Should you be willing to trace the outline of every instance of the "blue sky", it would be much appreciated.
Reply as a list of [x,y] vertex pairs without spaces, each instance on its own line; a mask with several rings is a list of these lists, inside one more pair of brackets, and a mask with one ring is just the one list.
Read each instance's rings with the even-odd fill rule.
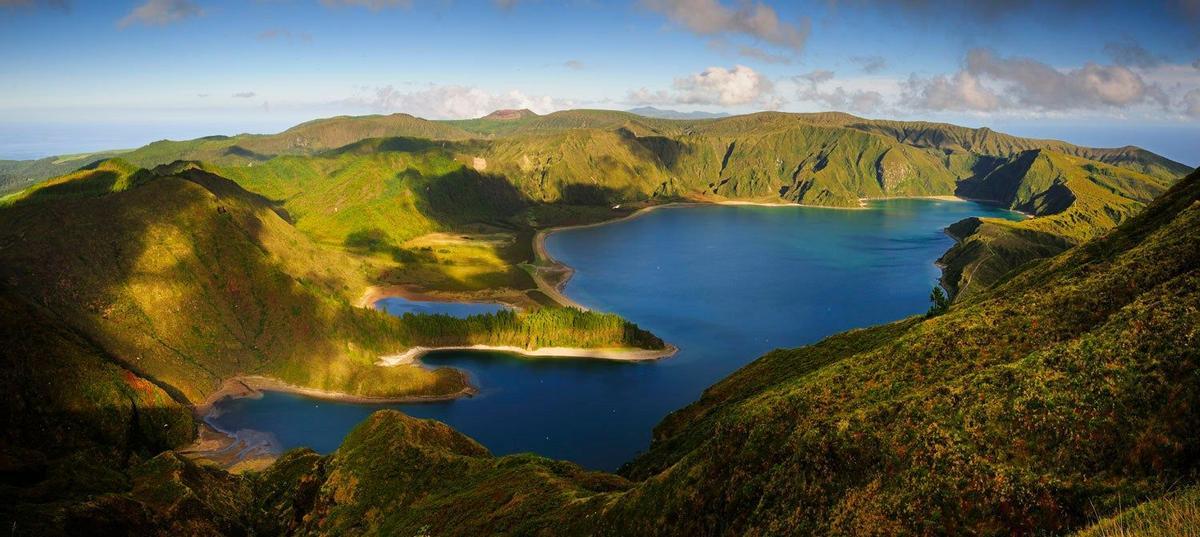
[[211,0],[136,0],[132,1],[0,0],[0,139],[0,158],[97,149],[104,144],[137,145],[162,137],[185,138],[201,134],[276,131],[303,120],[338,114],[406,112],[429,118],[475,117],[501,107],[528,107],[540,112],[579,107],[626,109],[638,106],[737,113],[765,109],[793,111],[841,110],[865,116],[943,121],[1110,146],[1125,138],[1193,165],[1200,162],[1200,99],[1200,0],[1123,3],[907,0],[821,0],[814,2],[771,2],[752,0]]

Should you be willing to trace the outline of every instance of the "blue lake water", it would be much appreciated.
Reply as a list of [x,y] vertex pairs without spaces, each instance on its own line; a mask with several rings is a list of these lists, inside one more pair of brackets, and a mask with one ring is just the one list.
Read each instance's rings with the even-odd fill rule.
[[[499,353],[447,352],[427,356],[426,364],[466,369],[481,393],[472,398],[440,403],[386,405],[419,417],[438,419],[475,438],[496,454],[530,451],[610,471],[648,446],[653,426],[666,414],[697,399],[704,389],[772,348],[800,346],[847,329],[877,324],[924,312],[940,272],[933,262],[953,244],[942,228],[967,216],[1019,217],[1014,213],[970,202],[898,199],[872,202],[869,210],[719,206],[664,208],[630,220],[551,234],[546,245],[551,254],[577,270],[564,292],[587,307],[619,313],[679,347],[678,355],[658,362],[634,363],[558,358],[525,359]],[[260,399],[227,400],[217,405],[221,414],[210,421],[223,430],[252,429],[274,433],[283,447],[308,446],[323,452],[333,451],[352,427],[381,406],[335,403],[270,392]]]
[[421,314],[442,314],[457,317],[466,317],[472,315],[492,313],[506,309],[503,305],[495,303],[477,303],[455,302],[423,301],[410,300],[400,297],[388,297],[375,302],[375,308],[393,315],[400,316],[406,313]]

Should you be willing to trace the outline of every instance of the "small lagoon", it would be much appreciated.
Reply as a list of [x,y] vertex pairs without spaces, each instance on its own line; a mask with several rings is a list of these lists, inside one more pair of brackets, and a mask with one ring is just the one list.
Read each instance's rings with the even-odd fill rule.
[[260,399],[224,400],[212,424],[224,430],[251,429],[273,433],[283,448],[308,446],[322,452],[333,451],[352,427],[383,406],[448,423],[499,454],[529,451],[611,471],[649,445],[652,428],[668,413],[696,400],[704,389],[772,348],[801,346],[846,329],[882,323],[924,312],[940,272],[933,262],[954,243],[942,230],[949,224],[973,215],[1020,219],[1016,213],[976,203],[914,199],[871,201],[867,211],[792,207],[714,206],[664,208],[636,218],[601,226],[567,230],[549,235],[546,246],[553,256],[576,269],[564,293],[590,308],[619,313],[679,347],[677,356],[654,362],[629,363],[598,360],[557,358],[524,359],[502,353],[453,351],[432,354],[423,359],[429,365],[466,369],[481,393],[472,398],[446,402],[396,405],[366,405],[320,401],[290,394],[268,393]]

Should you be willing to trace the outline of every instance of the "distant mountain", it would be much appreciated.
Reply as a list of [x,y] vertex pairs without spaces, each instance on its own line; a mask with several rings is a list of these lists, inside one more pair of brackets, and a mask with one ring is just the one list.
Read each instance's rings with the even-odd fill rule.
[[500,109],[502,110],[497,110],[479,119],[490,120],[496,120],[507,121],[523,119],[529,117],[535,117],[539,115],[528,109]]
[[[478,119],[433,121],[404,114],[329,118],[310,121],[277,134],[203,138],[187,141],[160,141],[120,155],[127,162],[146,169],[180,160],[199,161],[251,188],[270,184],[273,190],[259,193],[314,215],[306,224],[321,241],[346,238],[324,236],[357,221],[361,213],[336,211],[317,219],[315,209],[326,207],[324,179],[348,172],[368,194],[377,192],[383,182],[419,162],[442,162],[448,167],[438,173],[456,177],[455,167],[464,164],[495,179],[486,186],[522,203],[606,206],[686,200],[701,201],[739,200],[844,207],[859,207],[862,198],[950,195],[986,200],[1038,216],[1033,221],[965,223],[952,229],[963,244],[944,259],[946,287],[953,292],[989,286],[1013,268],[1096,236],[1127,219],[1191,168],[1136,147],[1087,148],[1055,140],[1040,140],[940,123],[872,120],[835,112],[806,114],[769,112],[709,119],[664,119],[637,114],[668,112],[644,107],[633,112],[606,110],[566,110],[540,116],[527,110],[500,110]],[[435,206],[422,211],[388,212],[398,221],[381,226],[395,242],[412,238],[417,231],[429,232],[430,213],[448,221],[472,216],[488,221],[498,215],[473,211],[441,214]],[[65,160],[0,162],[0,177],[15,189],[64,171]],[[314,192],[284,188],[311,181]],[[341,221],[335,226],[317,225],[318,220]],[[268,183],[266,173],[279,174]]]
[[[1068,534],[1144,500],[1125,516],[1105,519],[1092,535],[1113,535],[1103,528],[1136,522],[1149,535],[1182,535],[1195,525],[1196,453],[1200,452],[1197,326],[1200,318],[1200,173],[1193,173],[1110,232],[1040,263],[1025,266],[995,287],[930,318],[919,316],[835,335],[803,348],[773,350],[706,390],[697,401],[669,415],[655,428],[649,447],[614,475],[527,453],[498,456],[447,425],[386,409],[370,415],[329,455],[294,449],[263,470],[238,476],[163,449],[186,443],[194,434],[187,407],[136,369],[145,365],[140,355],[109,353],[81,331],[60,327],[53,304],[14,296],[32,285],[0,286],[0,311],[12,329],[0,332],[0,348],[14,351],[0,383],[10,419],[3,428],[8,484],[0,490],[0,518],[29,534],[448,535],[939,535]],[[59,232],[77,249],[52,259],[112,271],[137,266],[128,290],[72,288],[73,278],[89,274],[46,264],[34,267],[50,277],[43,285],[78,301],[101,324],[137,311],[106,305],[102,291],[161,296],[189,308],[209,308],[220,290],[238,297],[243,280],[231,280],[203,298],[161,292],[166,268],[192,279],[194,270],[230,264],[216,248],[193,262],[189,245],[173,244],[179,257],[141,256],[137,248],[167,248],[162,226],[201,223],[224,228],[253,215],[244,212],[259,204],[243,191],[201,175],[129,179],[126,166],[112,166],[121,179],[77,177],[25,203],[75,200],[62,214],[93,206],[123,207]],[[188,194],[169,198],[204,209],[172,225],[179,208],[117,199],[156,187]],[[196,326],[163,324],[153,337],[202,337],[227,323],[197,315]],[[110,245],[109,236],[138,217],[149,218],[150,242]],[[1012,165],[1032,169],[1052,166],[1068,176],[1079,173],[1061,155],[1036,153]],[[37,218],[54,223],[52,211],[29,211],[4,222],[14,245],[25,234],[14,226]],[[289,306],[253,295],[239,304],[249,307]],[[212,363],[226,348],[181,356]],[[97,187],[118,184],[125,189],[96,197]],[[237,245],[237,229],[215,229]],[[229,328],[254,333],[255,324],[233,324]],[[138,359],[123,370],[115,356]],[[19,249],[45,246],[28,239]]]
[[631,113],[646,117],[662,119],[713,119],[717,118],[728,117],[730,114],[722,113],[714,113],[699,111],[684,112],[666,109],[663,109],[647,106],[627,110]]

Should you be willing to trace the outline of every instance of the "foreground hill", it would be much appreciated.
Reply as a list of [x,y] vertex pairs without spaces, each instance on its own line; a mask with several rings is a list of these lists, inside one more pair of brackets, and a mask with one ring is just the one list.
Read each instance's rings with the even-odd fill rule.
[[[656,430],[652,448],[622,469],[624,480],[529,456],[490,457],[471,441],[438,425],[392,413],[377,413],[328,459],[298,452],[261,476],[272,484],[320,482],[308,519],[293,518],[296,533],[378,532],[465,535],[496,532],[637,535],[898,534],[992,534],[1061,532],[1084,526],[1094,517],[1116,512],[1132,498],[1153,497],[1196,479],[1200,390],[1196,375],[1200,361],[1200,175],[1195,173],[1115,231],[1027,269],[994,289],[931,319],[914,319],[838,335],[812,346],[768,354],[708,390],[698,402],[669,416]],[[414,493],[396,494],[395,483],[421,483]]]
[[263,375],[296,385],[359,395],[441,397],[464,393],[466,380],[458,371],[411,366],[376,367],[379,358],[417,345],[489,343],[520,346],[637,346],[645,342],[663,344],[614,316],[546,311],[478,317],[469,322],[444,317],[400,319],[353,305],[366,286],[375,260],[314,242],[294,224],[293,218],[283,207],[191,163],[178,163],[147,170],[120,160],[108,160],[8,197],[0,208],[0,286],[45,309],[131,369],[177,391],[183,401],[199,404],[227,378],[242,375]]
[[463,379],[451,371],[428,372],[409,367],[377,371],[374,360],[405,347],[404,337],[386,315],[351,307],[345,297],[365,286],[355,261],[334,251],[315,247],[289,223],[287,213],[226,179],[191,168],[146,170],[121,161],[105,161],[96,166],[45,183],[14,198],[0,212],[0,281],[16,294],[45,307],[132,367],[176,389],[191,402],[200,402],[226,378],[240,374],[267,374],[297,384],[370,393],[453,393],[464,388]]
[[[56,517],[37,517],[47,506],[9,506],[22,526],[172,534],[187,533],[473,535],[481,534],[710,535],[845,534],[861,535],[1062,533],[1085,527],[1097,518],[1117,514],[1134,498],[1156,498],[1197,482],[1200,443],[1195,435],[1200,413],[1200,173],[1193,173],[1112,231],[1013,274],[993,288],[962,300],[940,317],[911,319],[841,334],[807,347],[771,352],[706,391],[699,401],[669,416],[656,429],[651,448],[614,475],[586,471],[574,465],[528,455],[494,457],[475,442],[442,424],[382,410],[358,427],[332,456],[297,449],[260,473],[234,477],[165,453],[138,465],[108,493],[62,509]],[[1101,524],[1128,523],[1139,515],[1130,513]],[[1152,515],[1166,504],[1149,504],[1141,510]]]

